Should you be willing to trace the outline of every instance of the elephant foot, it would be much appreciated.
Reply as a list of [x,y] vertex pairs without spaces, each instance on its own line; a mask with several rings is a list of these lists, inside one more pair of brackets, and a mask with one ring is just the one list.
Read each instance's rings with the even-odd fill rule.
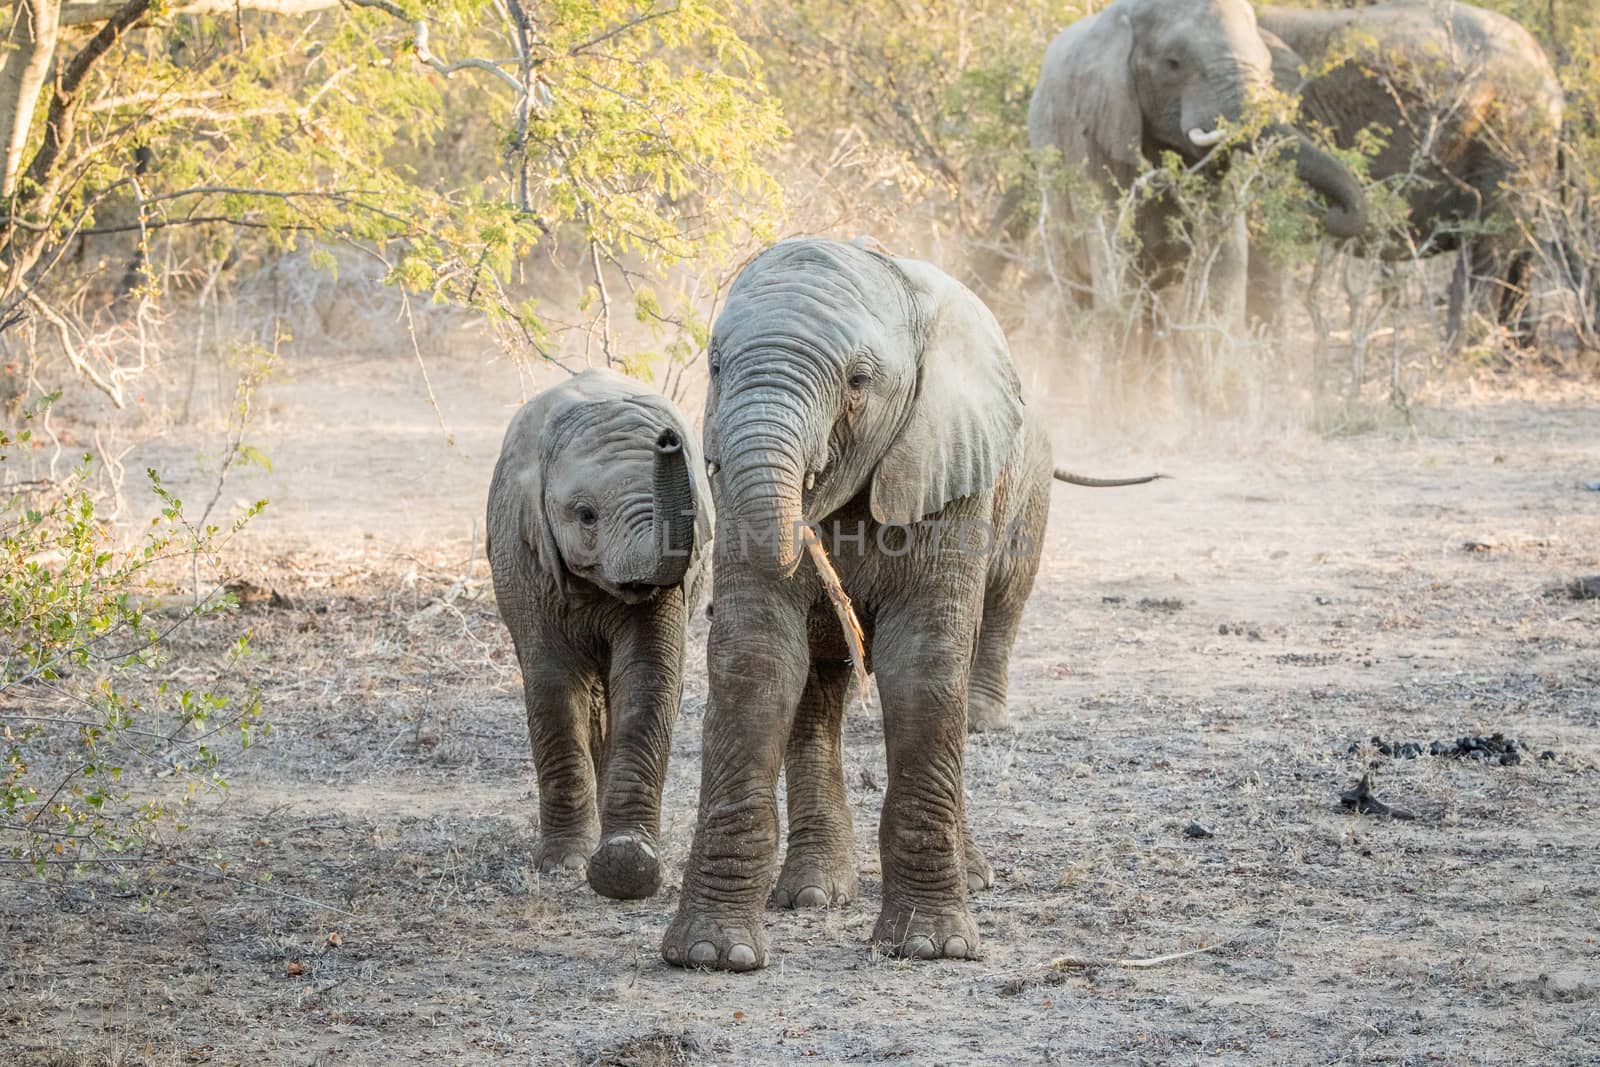
[[1004,699],[994,700],[974,694],[969,697],[968,708],[968,732],[977,733],[997,732],[1009,728],[1009,717]]
[[608,837],[588,859],[588,882],[597,894],[619,900],[647,899],[661,887],[662,872],[657,849],[645,836],[635,833],[620,833]]
[[967,885],[969,895],[992,887],[994,876],[993,868],[969,836],[964,844]]
[[588,865],[590,853],[594,850],[594,838],[556,836],[541,838],[535,850],[535,859],[541,875],[564,875],[571,874],[582,875]]
[[848,903],[856,898],[858,886],[857,873],[847,848],[843,854],[819,850],[797,850],[791,844],[770,900],[776,907],[790,909],[827,907],[831,905]]
[[725,917],[680,906],[662,941],[662,955],[667,963],[680,967],[738,971],[754,970],[765,966],[768,958],[768,944],[759,913],[753,917]]
[[935,913],[910,906],[898,906],[886,901],[871,938],[886,954],[915,959],[980,959],[978,934],[975,922],[967,911]]

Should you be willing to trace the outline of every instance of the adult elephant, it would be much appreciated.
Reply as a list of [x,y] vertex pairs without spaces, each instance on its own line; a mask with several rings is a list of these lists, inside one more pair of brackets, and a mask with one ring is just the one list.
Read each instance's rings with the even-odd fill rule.
[[521,670],[539,794],[541,839],[536,854],[541,872],[584,871],[596,892],[618,899],[646,898],[658,888],[660,800],[681,689],[685,632],[698,592],[715,518],[694,434],[670,402],[629,377],[593,368],[543,392],[517,412],[507,431],[491,484],[487,512],[488,551],[499,611],[514,641]]
[[[1339,10],[1307,10],[1264,6],[1257,17],[1273,54],[1274,77],[1279,89],[1300,96],[1301,122],[1326,129],[1340,148],[1353,148],[1367,131],[1377,131],[1385,141],[1369,167],[1372,180],[1398,183],[1406,203],[1411,241],[1422,255],[1459,251],[1449,296],[1445,334],[1453,342],[1460,337],[1471,288],[1482,290],[1501,324],[1512,325],[1524,300],[1529,253],[1514,220],[1532,216],[1531,198],[1550,188],[1556,166],[1563,105],[1562,89],[1550,61],[1533,37],[1511,18],[1454,0],[1415,0]],[[1386,259],[1407,259],[1413,252],[1403,241],[1379,246]],[[1329,57],[1350,57],[1332,65]],[[1272,290],[1252,285],[1252,293]]]
[[[1093,191],[1089,196],[1047,179],[1044,201],[1047,258],[1053,274],[1103,304],[1122,283],[1107,251],[1113,244],[1115,223],[1097,213],[1169,150],[1193,165],[1226,137],[1219,123],[1241,119],[1247,100],[1272,85],[1271,55],[1248,0],[1119,0],[1065,28],[1048,47],[1028,111],[1029,137],[1035,150],[1055,149],[1066,167],[1082,166]],[[1298,177],[1327,202],[1323,226],[1334,237],[1352,237],[1362,230],[1367,209],[1361,186],[1350,170],[1291,128],[1274,127],[1265,133],[1287,139]],[[1186,264],[1189,250],[1172,240],[1170,225],[1177,208],[1168,197],[1140,200],[1134,219],[1141,273],[1157,285],[1172,281]],[[1246,247],[1245,221],[1240,216],[1231,229],[1210,286],[1227,321],[1242,318]]]
[[663,938],[663,957],[677,966],[748,970],[764,965],[768,950],[761,917],[772,886],[778,844],[777,777],[781,766],[787,779],[790,843],[771,898],[782,906],[822,906],[851,899],[857,883],[841,759],[841,721],[852,673],[848,650],[815,568],[801,565],[805,523],[814,524],[864,625],[869,667],[878,675],[889,771],[879,835],[884,897],[873,938],[892,952],[911,957],[973,957],[980,942],[966,899],[992,877],[966,826],[961,764],[969,710],[1004,708],[1007,665],[1022,608],[1036,573],[1052,472],[1047,435],[1026,412],[1004,337],[986,306],[932,265],[834,241],[794,238],[766,250],[740,274],[714,327],[704,427],[718,517],[714,545],[714,607],[707,652],[710,696],[704,727],[699,817],[676,916]]

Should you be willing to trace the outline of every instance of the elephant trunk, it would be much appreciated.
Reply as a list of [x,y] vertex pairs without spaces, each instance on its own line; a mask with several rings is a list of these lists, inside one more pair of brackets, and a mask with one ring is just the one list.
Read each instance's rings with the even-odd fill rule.
[[719,510],[719,526],[724,515],[728,523],[728,533],[719,532],[719,537],[732,536],[728,547],[768,579],[785,579],[793,573],[799,562],[798,528],[804,520],[802,505],[803,464],[792,427],[769,418],[751,422],[719,436],[726,461],[721,473],[729,506]]
[[1330,154],[1314,145],[1299,131],[1282,126],[1269,128],[1267,135],[1284,135],[1291,138],[1289,151],[1295,164],[1297,177],[1325,199],[1328,205],[1323,221],[1325,231],[1331,236],[1345,238],[1357,236],[1365,226],[1367,210],[1365,194],[1359,182],[1349,169]]
[[668,428],[661,431],[654,444],[655,452],[652,475],[652,532],[656,555],[656,569],[650,580],[654,585],[667,586],[679,584],[685,575],[692,546],[695,517],[693,495],[684,444],[675,429]]

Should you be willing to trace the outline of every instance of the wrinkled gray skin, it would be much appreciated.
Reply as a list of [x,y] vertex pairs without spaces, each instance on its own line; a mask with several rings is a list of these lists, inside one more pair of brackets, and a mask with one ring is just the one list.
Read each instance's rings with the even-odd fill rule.
[[[1520,235],[1482,236],[1464,242],[1452,229],[1504,208],[1525,219],[1530,214],[1517,195],[1548,190],[1555,170],[1562,115],[1562,89],[1548,57],[1525,28],[1505,16],[1451,0],[1425,0],[1338,10],[1260,9],[1259,20],[1272,53],[1274,77],[1279,89],[1301,96],[1301,121],[1327,129],[1339,148],[1352,148],[1363,131],[1374,126],[1393,130],[1369,169],[1372,180],[1393,181],[1416,168],[1420,183],[1410,183],[1406,191],[1412,238],[1424,254],[1459,251],[1445,330],[1452,341],[1460,335],[1469,280],[1494,279],[1483,290],[1493,316],[1509,325],[1523,300],[1528,256],[1515,254]],[[1280,305],[1265,257],[1252,256],[1252,295],[1265,298],[1251,312],[1265,320]],[[1359,58],[1307,81],[1304,73],[1324,67],[1327,56],[1353,45]],[[1386,258],[1409,259],[1411,249],[1393,244],[1380,250]]]
[[681,687],[685,630],[697,598],[714,517],[695,434],[672,404],[635,381],[606,370],[589,370],[538,395],[517,413],[507,431],[490,489],[487,515],[488,551],[500,613],[514,640],[521,671],[540,798],[540,871],[584,871],[596,892],[618,899],[648,898],[660,885],[659,845],[660,801]]
[[[1120,0],[1066,27],[1048,47],[1030,103],[1028,125],[1032,147],[1058,149],[1063,166],[1081,165],[1109,203],[1169,150],[1194,164],[1219,140],[1219,120],[1238,121],[1247,100],[1272,83],[1271,56],[1248,0]],[[1102,249],[1104,238],[1075,235],[1095,220],[1091,207],[1048,181],[1043,207],[1048,263],[1052,273],[1084,296],[1092,292],[1097,304],[1109,300],[1109,287],[1117,284]],[[1268,137],[1288,137],[1298,176],[1327,202],[1323,226],[1332,237],[1352,237],[1363,227],[1367,205],[1359,182],[1342,164],[1291,129],[1268,129]],[[1187,263],[1188,250],[1171,240],[1168,222],[1176,208],[1165,198],[1155,198],[1138,209],[1134,222],[1141,245],[1140,269],[1158,287],[1174,280]],[[1231,234],[1209,281],[1214,305],[1226,321],[1242,321],[1247,237],[1242,217]]]
[[[858,890],[841,761],[841,724],[852,672],[838,622],[794,528],[802,520],[814,522],[862,621],[882,703],[889,769],[879,836],[884,903],[872,937],[890,952],[912,957],[973,957],[980,946],[967,895],[991,882],[991,870],[971,841],[963,808],[962,757],[969,716],[996,724],[1003,718],[1007,662],[1038,563],[1052,472],[1047,437],[1026,411],[1001,329],[976,297],[933,266],[834,241],[799,238],[778,243],[744,269],[715,325],[704,433],[718,510],[699,819],[676,916],[663,939],[663,956],[676,965],[749,971],[768,961],[763,907],[819,907],[852,899]],[[1014,552],[957,539],[950,524],[970,522],[1017,533]],[[788,850],[774,886],[779,824],[775,787],[781,766],[787,779]]]

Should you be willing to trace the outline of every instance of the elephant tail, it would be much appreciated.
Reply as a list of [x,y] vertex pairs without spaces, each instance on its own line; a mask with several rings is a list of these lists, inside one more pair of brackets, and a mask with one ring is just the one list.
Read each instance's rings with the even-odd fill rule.
[[1133,478],[1098,478],[1079,475],[1056,467],[1053,473],[1054,479],[1070,484],[1093,488],[1109,488],[1139,485],[1171,477],[1165,474],[1157,473]]

